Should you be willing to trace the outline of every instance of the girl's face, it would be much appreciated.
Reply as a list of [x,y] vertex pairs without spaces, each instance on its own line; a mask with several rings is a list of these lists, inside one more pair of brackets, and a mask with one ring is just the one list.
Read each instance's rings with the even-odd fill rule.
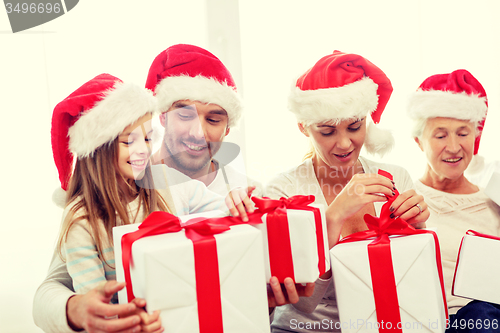
[[148,163],[151,152],[150,147],[152,133],[153,131],[151,122],[152,116],[151,114],[146,114],[134,123],[125,128],[118,138],[118,173],[127,180],[140,180],[144,175],[144,171]]
[[300,123],[299,126],[305,135],[310,137],[312,143],[315,151],[315,155],[319,158],[319,162],[331,167],[349,168],[354,166],[357,161],[366,136],[366,117],[359,120],[345,120],[338,123],[332,122],[316,124],[303,128]]
[[420,138],[414,138],[421,149],[426,155],[431,171],[434,175],[441,179],[448,179],[455,180],[462,176],[473,156],[475,137],[475,125],[468,121],[451,118],[447,118],[438,117],[428,119],[423,132]]

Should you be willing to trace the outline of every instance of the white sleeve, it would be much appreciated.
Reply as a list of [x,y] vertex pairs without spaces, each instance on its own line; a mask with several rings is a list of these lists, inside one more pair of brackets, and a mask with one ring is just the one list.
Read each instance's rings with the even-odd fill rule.
[[33,303],[33,317],[35,324],[45,332],[73,333],[77,332],[70,328],[67,321],[66,308],[68,300],[75,294],[72,288],[72,280],[67,270],[66,265],[55,250],[47,275],[45,279],[36,291]]

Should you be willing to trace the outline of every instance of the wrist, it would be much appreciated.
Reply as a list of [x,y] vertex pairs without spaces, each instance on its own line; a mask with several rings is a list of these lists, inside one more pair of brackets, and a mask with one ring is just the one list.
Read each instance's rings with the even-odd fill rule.
[[77,331],[82,331],[85,329],[79,324],[78,315],[78,305],[79,299],[83,296],[79,295],[72,295],[68,300],[66,306],[66,316],[68,325],[72,330]]

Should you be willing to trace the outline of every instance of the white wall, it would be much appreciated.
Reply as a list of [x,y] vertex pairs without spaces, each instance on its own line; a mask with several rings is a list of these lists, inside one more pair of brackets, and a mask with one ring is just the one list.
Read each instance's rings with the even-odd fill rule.
[[[423,157],[409,137],[405,109],[406,97],[429,75],[464,68],[470,70],[483,84],[488,94],[490,107],[480,153],[490,159],[499,159],[498,151],[500,115],[500,42],[499,1],[493,0],[461,1],[457,0],[421,1],[380,0],[336,1],[289,1],[240,0],[242,76],[246,106],[244,122],[239,130],[245,132],[247,170],[251,176],[265,182],[274,174],[299,162],[307,149],[307,141],[298,131],[292,114],[286,110],[286,100],[292,79],[311,66],[316,60],[336,49],[363,55],[384,70],[393,82],[394,92],[381,123],[394,131],[397,141],[396,149],[387,157],[387,161],[405,166],[415,178],[421,175]],[[52,159],[50,143],[50,118],[54,106],[85,81],[102,72],[108,72],[125,80],[144,83],[149,65],[160,51],[175,43],[193,43],[205,48],[216,47],[207,32],[206,3],[216,5],[218,1],[143,1],[139,2],[83,0],[69,13],[53,21],[25,32],[11,34],[6,12],[0,11],[0,80],[2,123],[4,128],[1,170],[3,176],[2,225],[3,236],[0,245],[0,333],[41,332],[32,324],[31,307],[34,292],[46,273],[59,226],[61,210],[51,203],[52,192],[58,185],[57,174]],[[230,54],[220,55],[224,61],[235,63]],[[227,32],[214,32],[223,36]]]

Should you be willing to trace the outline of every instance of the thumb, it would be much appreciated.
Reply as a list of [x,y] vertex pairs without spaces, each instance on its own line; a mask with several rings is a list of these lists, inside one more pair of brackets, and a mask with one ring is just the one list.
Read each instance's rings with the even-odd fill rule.
[[248,198],[249,196],[250,198],[253,192],[256,188],[256,186],[248,186],[247,191]]
[[100,286],[99,289],[100,294],[107,298],[111,298],[114,294],[121,290],[125,287],[125,282],[109,281],[107,281],[107,282]]

